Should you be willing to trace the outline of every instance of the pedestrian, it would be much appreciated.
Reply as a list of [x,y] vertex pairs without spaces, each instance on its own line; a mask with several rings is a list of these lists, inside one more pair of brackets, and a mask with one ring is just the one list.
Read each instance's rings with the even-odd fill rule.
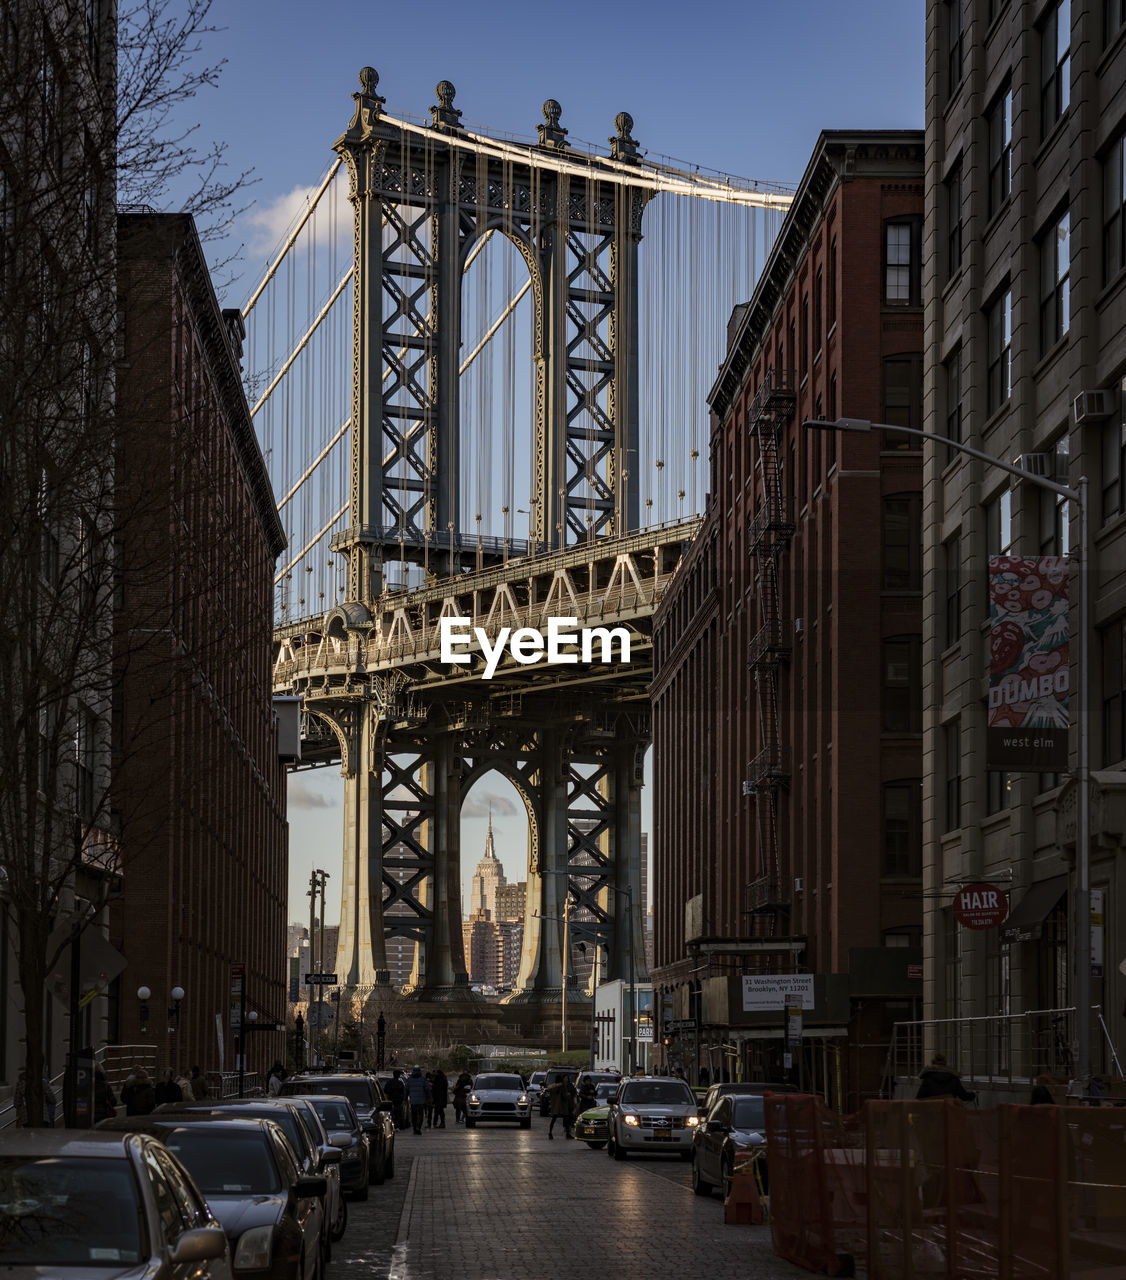
[[578,1097],[577,1110],[579,1114],[597,1105],[596,1090],[595,1084],[589,1075],[584,1075]]
[[448,1104],[449,1086],[448,1078],[442,1069],[438,1068],[433,1075],[432,1083],[434,1128],[446,1129],[445,1110]]
[[432,1071],[426,1071],[425,1078],[429,1086],[425,1108],[425,1123],[427,1128],[432,1128],[434,1119],[433,1096],[433,1082],[434,1076]]
[[277,1059],[270,1069],[268,1076],[267,1092],[270,1097],[280,1096],[282,1083],[287,1075],[284,1065]]
[[472,1087],[472,1078],[467,1071],[462,1071],[456,1080],[453,1091],[453,1101],[455,1117],[455,1123],[464,1123],[467,1112],[467,1099]]
[[1054,1105],[1054,1098],[1047,1082],[1048,1077],[1042,1075],[1036,1079],[1031,1092],[1030,1105]]
[[952,1097],[966,1101],[976,1100],[976,1093],[965,1089],[958,1074],[949,1068],[945,1056],[941,1053],[936,1053],[932,1058],[930,1066],[921,1073],[921,1082],[916,1096],[917,1100]]
[[19,1127],[52,1127],[57,1098],[45,1074],[43,1083],[42,1112],[38,1120],[34,1121],[30,1118],[27,1095],[26,1069],[20,1067],[14,1093],[13,1102]]
[[96,1124],[103,1120],[112,1118],[116,1115],[117,1101],[112,1088],[101,1068],[95,1068],[93,1097],[94,1101],[94,1123]]
[[155,1090],[144,1067],[137,1067],[129,1078],[122,1090],[121,1098],[128,1116],[150,1114],[154,1111],[156,1104]]
[[154,1093],[155,1105],[179,1102],[183,1100],[183,1093],[174,1078],[173,1071],[168,1069],[159,1083],[155,1086]]
[[412,1129],[415,1134],[421,1134],[428,1100],[431,1090],[429,1081],[423,1076],[420,1066],[416,1065],[406,1083],[406,1092],[410,1110]]
[[191,1069],[190,1085],[192,1098],[196,1100],[201,1100],[209,1097],[209,1089],[206,1080],[201,1071],[199,1065],[193,1065]]
[[550,1097],[549,1105],[551,1117],[547,1137],[553,1139],[553,1130],[557,1120],[563,1120],[564,1138],[571,1139],[577,1095],[572,1077],[566,1074],[548,1089]]
[[710,1074],[707,1066],[702,1066],[699,1071],[699,1086],[705,1088],[709,1086],[710,1082]]
[[405,1088],[401,1070],[395,1067],[391,1080],[386,1083],[385,1090],[386,1095],[393,1107],[392,1114],[396,1129],[405,1128],[404,1116]]

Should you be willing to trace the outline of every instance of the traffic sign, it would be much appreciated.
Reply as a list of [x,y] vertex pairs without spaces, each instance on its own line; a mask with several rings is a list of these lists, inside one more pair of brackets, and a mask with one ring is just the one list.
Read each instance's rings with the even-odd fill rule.
[[336,973],[307,973],[305,976],[305,985],[338,985],[338,979]]
[[954,917],[963,927],[973,930],[985,930],[996,927],[1006,919],[1009,911],[1008,896],[1003,890],[984,882],[976,882],[965,886],[956,893],[952,904]]

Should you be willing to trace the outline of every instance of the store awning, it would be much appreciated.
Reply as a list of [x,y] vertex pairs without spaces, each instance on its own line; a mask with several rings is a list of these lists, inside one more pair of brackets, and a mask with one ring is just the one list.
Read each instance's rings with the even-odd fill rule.
[[1021,900],[1003,924],[1001,931],[1001,940],[1008,943],[1034,941],[1040,938],[1044,920],[1054,909],[1068,889],[1068,875],[1062,875],[1035,883],[1028,889]]

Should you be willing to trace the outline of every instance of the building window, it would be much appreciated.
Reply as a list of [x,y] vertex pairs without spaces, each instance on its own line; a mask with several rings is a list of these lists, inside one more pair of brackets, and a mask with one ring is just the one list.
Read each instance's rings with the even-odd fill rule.
[[1069,106],[1070,98],[1070,41],[1071,27],[1070,0],[1057,0],[1050,10],[1041,30],[1041,123],[1042,137],[1047,137]]
[[946,0],[947,54],[947,97],[952,98],[962,80],[963,62],[964,22],[963,0]]
[[922,943],[922,931],[921,926],[902,926],[892,929],[884,930],[882,934],[884,946],[888,948],[897,948],[920,947]]
[[1107,767],[1126,759],[1126,617],[1121,617],[1100,630],[1103,724],[1103,766]]
[[39,739],[38,746],[38,789],[44,796],[52,795],[55,769],[55,741],[57,726],[57,708],[53,705],[40,707],[38,714]]
[[917,218],[885,223],[885,235],[884,302],[894,306],[917,306],[922,304],[921,286],[922,272],[922,220]]
[[988,194],[988,217],[992,217],[1008,199],[1011,190],[1012,146],[1012,87],[1006,87],[987,112],[989,177]]
[[961,827],[961,762],[960,723],[956,720],[944,727],[945,796],[944,815],[944,832],[948,833]]
[[991,556],[1008,554],[1012,548],[1013,537],[1012,514],[1012,493],[1007,487],[986,505],[986,517],[987,554]]
[[960,155],[945,182],[947,229],[947,280],[952,279],[960,269],[962,261],[962,210],[963,198],[962,175],[962,159]]
[[836,322],[837,280],[837,241],[835,237],[831,240],[829,250],[828,273],[828,292],[826,326],[828,330],[832,329]]
[[1069,325],[1070,214],[1066,210],[1042,238],[1040,249],[1041,272],[1040,323],[1041,353],[1046,353],[1068,333]]
[[922,862],[921,780],[916,778],[885,783],[883,790],[883,875],[890,877],[920,878]]
[[823,269],[819,266],[816,271],[814,288],[813,311],[813,346],[815,351],[819,351],[822,344],[823,283]]
[[[883,422],[921,431],[923,423],[923,358],[921,353],[887,358],[883,362],[884,397],[883,402]],[[894,432],[885,432],[880,448],[886,451],[916,451],[922,448],[921,438]]]
[[[1040,521],[1039,554],[1049,556],[1065,556],[1070,552],[1067,498],[1041,487],[1038,491],[1040,503]],[[1069,437],[1064,433],[1048,450],[1051,460],[1049,477],[1061,483],[1067,483],[1069,464]]]
[[1118,392],[1119,396],[1118,415],[1104,427],[1102,437],[1102,517],[1104,522],[1121,513],[1124,509],[1123,493],[1126,470],[1126,377],[1120,381]]
[[796,371],[796,324],[794,320],[791,320],[788,329],[788,365],[791,379],[794,378]]
[[944,557],[945,590],[944,629],[945,647],[949,648],[960,641],[961,633],[961,593],[962,581],[961,558],[961,540],[959,536],[954,536],[943,545]]
[[96,757],[97,722],[92,712],[82,706],[78,707],[75,740],[76,782],[75,791],[75,812],[84,823],[89,823],[93,820],[95,812],[94,784]]
[[921,636],[916,635],[885,638],[882,647],[883,662],[882,699],[882,730],[887,733],[902,734],[917,734],[922,732],[922,686]]
[[922,497],[917,492],[886,496],[883,501],[883,526],[882,530],[883,558],[882,586],[885,591],[920,591],[922,584]]
[[1121,135],[1114,141],[1103,162],[1102,168],[1103,190],[1103,282],[1107,283],[1121,271],[1126,262],[1126,167],[1123,160],[1126,149],[1126,135]]
[[802,298],[801,311],[801,370],[803,378],[807,375],[810,361],[809,344],[810,337],[809,320],[809,296],[807,292]]
[[990,306],[987,315],[987,411],[991,416],[1011,397],[1012,385],[1011,360],[1012,336],[1012,298],[1011,289],[1007,288]]
[[[962,408],[961,349],[957,348],[944,365],[946,428],[945,432],[948,439],[959,444],[962,439]],[[957,451],[950,448],[947,452],[947,463],[953,460]]]
[[[837,374],[834,370],[830,376],[828,398],[828,421],[836,421],[838,414],[837,381]],[[837,450],[837,431],[828,431],[826,444],[827,450],[827,470],[831,470],[836,466]]]
[[987,775],[987,814],[991,815],[1008,809],[1012,803],[1012,787],[1013,775],[1007,772],[989,771]]

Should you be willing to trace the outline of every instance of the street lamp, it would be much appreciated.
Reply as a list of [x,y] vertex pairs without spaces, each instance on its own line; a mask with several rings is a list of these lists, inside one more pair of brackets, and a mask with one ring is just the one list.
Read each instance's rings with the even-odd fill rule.
[[1088,688],[1089,674],[1089,626],[1090,594],[1087,580],[1090,550],[1088,516],[1088,479],[1082,475],[1074,488],[1030,472],[1000,458],[939,434],[894,424],[874,423],[868,420],[842,417],[832,421],[809,419],[802,422],[805,429],[869,432],[874,429],[907,435],[934,442],[977,459],[1074,503],[1078,514],[1077,584],[1076,597],[1079,619],[1079,639],[1076,673],[1078,706],[1076,716],[1077,742],[1077,821],[1076,890],[1073,901],[1071,927],[1074,935],[1076,1027],[1077,1038],[1076,1075],[1085,1091],[1090,1074],[1090,999],[1091,953],[1089,840],[1090,829]]
[[140,1030],[142,1034],[146,1034],[149,1017],[148,1001],[152,994],[149,987],[143,985],[138,988],[136,993],[139,1004],[138,1012],[140,1025]]
[[180,1009],[181,1003],[185,997],[185,989],[178,985],[172,988],[170,994],[172,1002],[168,1009],[169,1031],[178,1031],[180,1022]]

